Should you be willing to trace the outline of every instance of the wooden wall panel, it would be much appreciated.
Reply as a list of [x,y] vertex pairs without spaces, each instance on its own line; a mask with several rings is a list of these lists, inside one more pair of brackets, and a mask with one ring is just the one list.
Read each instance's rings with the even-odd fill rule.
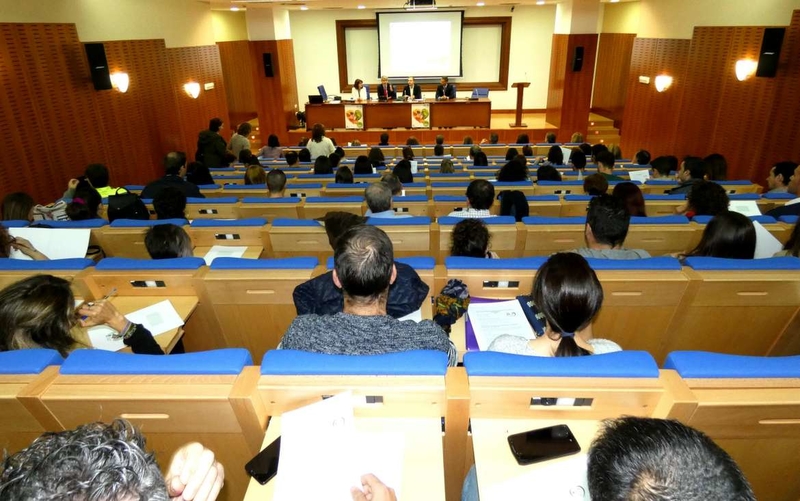
[[[254,84],[256,102],[259,120],[259,130],[261,142],[265,145],[269,134],[277,134],[281,144],[288,144],[288,127],[296,122],[294,114],[297,110],[296,72],[294,63],[293,42],[289,40],[277,41],[250,41],[250,65],[251,77]],[[265,77],[263,62],[263,53],[272,53],[274,77]]]
[[[181,133],[178,149],[187,153],[190,159],[193,159],[197,148],[197,138],[200,131],[208,128],[209,120],[215,116],[227,121],[229,115],[225,88],[218,48],[214,46],[207,46],[172,48],[167,49],[171,82],[176,99],[177,107],[176,111],[177,125]],[[191,98],[183,89],[184,84],[191,81],[198,82],[201,86],[201,93],[197,99]],[[228,142],[236,125],[226,122],[220,132]],[[215,88],[207,91],[202,88],[205,83],[214,83]]]
[[257,110],[254,85],[250,68],[251,62],[249,47],[249,41],[217,42],[221,62],[231,123],[241,122],[254,118],[257,114]]
[[[691,41],[682,39],[646,39],[638,38],[634,42],[630,69],[627,82],[627,93],[621,133],[621,148],[631,155],[640,149],[646,149],[655,157],[674,153],[679,118],[686,77],[686,67]],[[660,74],[673,76],[673,86],[662,94],[655,90],[654,78]],[[651,84],[642,84],[638,82],[639,75],[651,77]]]
[[[568,137],[575,132],[587,134],[594,74],[598,35],[591,34],[561,35],[555,34],[553,38],[553,54],[551,58],[550,82],[548,94],[547,122],[559,126],[559,136]],[[572,71],[572,62],[574,51],[577,46],[584,46],[584,59],[581,71],[576,72]]]
[[592,111],[612,119],[616,122],[622,122],[626,99],[633,46],[636,34],[618,34],[604,33],[599,35],[597,61],[592,102]]

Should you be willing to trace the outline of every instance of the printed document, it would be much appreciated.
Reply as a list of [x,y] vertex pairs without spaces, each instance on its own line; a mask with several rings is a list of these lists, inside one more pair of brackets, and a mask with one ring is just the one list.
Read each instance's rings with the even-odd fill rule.
[[[8,232],[11,237],[20,237],[28,240],[34,248],[51,259],[85,258],[88,249],[91,230],[87,229],[36,228],[9,228]],[[16,250],[12,250],[10,257],[14,259],[31,260],[31,258]]]
[[513,299],[508,301],[485,303],[474,303],[469,305],[467,313],[468,320],[471,324],[480,350],[485,351],[496,338],[502,335],[512,335],[533,339],[535,335],[533,330],[524,313],[518,300]]

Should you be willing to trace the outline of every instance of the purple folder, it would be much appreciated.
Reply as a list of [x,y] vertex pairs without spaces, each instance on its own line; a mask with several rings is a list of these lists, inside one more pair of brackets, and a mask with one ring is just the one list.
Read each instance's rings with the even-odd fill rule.
[[[478,343],[471,323],[468,319],[468,311],[467,313],[467,319],[465,327],[466,347],[468,351],[479,351]],[[507,301],[509,299],[496,299],[472,297],[470,299],[470,304],[481,303],[490,303],[503,301]]]

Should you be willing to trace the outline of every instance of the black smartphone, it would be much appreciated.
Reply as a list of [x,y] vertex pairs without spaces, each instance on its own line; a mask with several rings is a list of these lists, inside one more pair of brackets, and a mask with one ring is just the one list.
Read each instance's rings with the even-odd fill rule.
[[263,486],[265,484],[277,474],[278,468],[280,449],[280,444],[281,438],[279,437],[258,454],[245,465],[246,472]]
[[520,465],[527,465],[573,454],[580,452],[580,446],[567,425],[558,425],[550,427],[534,430],[508,436],[508,440],[512,454]]

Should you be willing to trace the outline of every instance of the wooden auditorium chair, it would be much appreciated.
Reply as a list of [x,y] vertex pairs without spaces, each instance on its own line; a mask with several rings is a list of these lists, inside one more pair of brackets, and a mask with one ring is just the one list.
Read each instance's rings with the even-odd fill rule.
[[394,196],[392,204],[394,212],[400,215],[417,216],[421,216],[433,218],[434,214],[433,205],[426,195],[408,195],[406,196]]
[[435,249],[438,236],[435,232],[437,227],[431,224],[430,217],[409,217],[407,218],[369,218],[367,224],[378,226],[387,234],[392,242],[395,257],[431,256],[435,255]]
[[301,218],[311,220],[325,217],[328,212],[338,211],[339,212],[346,212],[360,216],[364,214],[365,210],[365,204],[363,192],[359,195],[354,196],[324,197],[307,197],[300,209]]
[[243,197],[236,208],[238,218],[262,217],[269,221],[279,218],[290,218],[294,219],[300,217],[300,208],[303,202],[303,198],[297,197],[267,198],[269,197]]
[[319,221],[304,219],[275,219],[268,225],[265,244],[265,252],[267,257],[273,257],[277,258],[286,257],[311,256],[323,260],[333,255],[333,251],[330,245],[325,229]]
[[83,278],[84,272],[96,263],[92,260],[87,258],[78,258],[74,259],[61,259],[42,261],[33,261],[13,259],[0,259],[0,290],[23,279],[34,275],[47,274],[69,280],[74,295],[79,298],[86,297],[88,290]]
[[117,219],[108,226],[104,227],[100,235],[100,244],[106,256],[145,259],[151,258],[145,246],[145,235],[152,226],[163,224],[171,224],[183,227],[188,226],[188,220],[181,219],[149,220],[145,221],[139,220]]
[[203,219],[234,219],[240,216],[237,209],[237,205],[239,201],[238,197],[230,196],[229,197],[207,198],[188,198],[185,213],[188,220]]
[[188,232],[195,246],[195,254],[199,257],[203,256],[214,246],[242,246],[252,250],[251,255],[256,258],[262,255],[264,235],[266,229],[267,219],[257,217],[253,218],[224,220],[220,219],[200,219],[193,221],[188,228]]

